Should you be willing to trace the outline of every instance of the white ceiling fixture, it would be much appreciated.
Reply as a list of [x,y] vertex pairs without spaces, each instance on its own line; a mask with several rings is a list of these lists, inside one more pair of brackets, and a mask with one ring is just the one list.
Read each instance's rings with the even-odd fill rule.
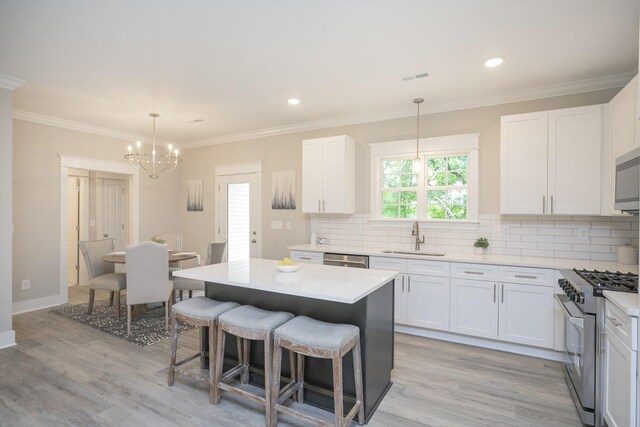
[[289,98],[287,102],[291,105],[296,105],[300,104],[300,100],[296,98]]
[[124,156],[132,167],[144,173],[148,173],[150,178],[157,179],[162,174],[171,172],[176,169],[177,165],[181,162],[178,149],[173,149],[172,144],[169,144],[165,153],[158,152],[156,149],[156,119],[160,115],[156,113],[148,113],[153,121],[153,129],[152,152],[144,152],[140,140],[136,144],[136,148],[134,151],[131,145],[128,146],[128,153]]
[[498,57],[493,57],[486,60],[484,62],[485,67],[492,68],[496,67],[500,65],[504,62],[504,57],[502,56],[496,56]]
[[[65,0],[65,8],[46,0],[23,1],[0,1],[0,73],[27,81],[13,93],[13,107],[21,116],[123,133],[151,137],[150,127],[140,117],[152,110],[172,112],[170,121],[163,112],[162,137],[180,144],[182,150],[197,142],[224,141],[304,127],[323,126],[415,116],[415,107],[406,102],[418,93],[429,93],[429,102],[420,108],[423,114],[624,86],[638,70],[638,0],[561,0],[514,1],[510,0],[408,0],[401,2],[282,0],[277,2],[233,1],[160,2],[151,0],[96,2]],[[508,67],[499,67],[500,73],[478,72],[484,59],[499,54],[509,58]],[[305,97],[304,108],[290,106],[284,97]],[[428,71],[429,77],[404,82],[400,76]],[[197,125],[188,122],[196,117],[205,120]]]

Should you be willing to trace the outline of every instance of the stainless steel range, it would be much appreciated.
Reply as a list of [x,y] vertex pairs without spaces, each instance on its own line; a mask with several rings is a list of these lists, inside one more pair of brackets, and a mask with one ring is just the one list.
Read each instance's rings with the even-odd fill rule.
[[600,356],[602,352],[601,335],[604,331],[604,300],[601,293],[605,290],[628,292],[638,292],[638,275],[630,273],[607,272],[580,270],[559,270],[564,278],[559,280],[558,284],[564,291],[565,295],[555,295],[556,299],[564,309],[565,329],[565,377],[583,424],[599,426],[604,425],[600,411],[600,399],[601,381]]

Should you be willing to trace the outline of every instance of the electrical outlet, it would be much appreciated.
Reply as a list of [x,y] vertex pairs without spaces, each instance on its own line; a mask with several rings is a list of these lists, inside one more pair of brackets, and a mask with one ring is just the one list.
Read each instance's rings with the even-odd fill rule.
[[507,226],[499,226],[501,227],[496,227],[494,230],[496,237],[504,237],[509,236],[509,227]]
[[579,228],[578,231],[578,238],[581,239],[585,240],[588,239],[589,235],[589,229],[587,228]]
[[30,289],[30,280],[28,279],[24,279],[26,280],[22,280],[21,285],[22,290],[26,290]]
[[287,221],[286,224],[286,228],[287,230],[291,230],[292,229],[292,225],[291,221]]

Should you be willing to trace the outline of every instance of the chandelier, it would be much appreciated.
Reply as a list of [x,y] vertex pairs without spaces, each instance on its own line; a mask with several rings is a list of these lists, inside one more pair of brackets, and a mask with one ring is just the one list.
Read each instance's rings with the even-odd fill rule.
[[172,144],[167,145],[168,151],[163,154],[156,151],[155,125],[155,121],[159,114],[155,113],[148,114],[153,120],[153,138],[152,149],[151,153],[142,151],[142,145],[139,140],[136,144],[136,150],[134,153],[131,145],[128,146],[128,153],[124,156],[132,167],[143,173],[148,173],[150,178],[155,179],[161,174],[171,172],[176,169],[177,165],[181,162],[181,158],[178,157],[179,153],[178,149],[173,150]]

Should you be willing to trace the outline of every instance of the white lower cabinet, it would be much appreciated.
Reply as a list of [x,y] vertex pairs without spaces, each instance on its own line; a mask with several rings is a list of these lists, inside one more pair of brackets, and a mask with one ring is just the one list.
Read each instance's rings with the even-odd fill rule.
[[520,284],[500,283],[499,316],[498,338],[502,340],[516,343],[541,347],[553,348],[554,342],[554,288],[550,287]]
[[447,331],[449,330],[449,279],[444,277],[413,275],[406,275],[406,284],[405,288],[406,304],[406,324],[408,325]]
[[553,348],[554,340],[554,320],[553,287],[491,282],[486,281],[462,279],[451,279],[451,332],[546,348]]
[[638,319],[628,315],[614,304],[607,300],[605,304],[605,331],[604,338],[605,344],[602,364],[604,373],[604,390],[602,402],[602,411],[604,419],[609,427],[617,427],[636,426],[638,420],[637,393],[638,379],[637,375],[638,359],[637,349],[638,345]]
[[405,290],[405,285],[406,275],[398,275],[394,281],[394,322],[400,324],[407,324],[407,300]]
[[497,284],[491,282],[465,279],[451,279],[451,313],[450,331],[462,334],[495,339],[498,337],[498,316],[497,293]]

